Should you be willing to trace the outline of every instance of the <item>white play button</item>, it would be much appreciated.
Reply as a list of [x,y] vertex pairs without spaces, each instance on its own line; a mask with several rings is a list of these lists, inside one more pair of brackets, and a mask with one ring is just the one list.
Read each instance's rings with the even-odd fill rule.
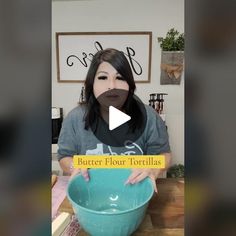
[[131,117],[124,113],[112,106],[109,106],[109,129],[110,131],[118,127],[131,119]]

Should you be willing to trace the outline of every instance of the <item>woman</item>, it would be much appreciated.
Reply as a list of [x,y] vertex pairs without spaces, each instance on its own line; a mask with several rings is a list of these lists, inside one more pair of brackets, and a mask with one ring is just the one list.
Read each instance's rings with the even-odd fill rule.
[[[89,181],[89,173],[87,169],[73,169],[72,160],[73,155],[115,155],[133,155],[156,155],[161,154],[165,156],[166,162],[166,169],[169,165],[170,161],[170,150],[167,132],[164,123],[153,108],[145,105],[145,109],[146,117],[134,96],[134,92],[136,88],[131,68],[128,61],[122,52],[115,49],[106,49],[95,53],[86,77],[85,86],[86,104],[76,107],[68,114],[63,123],[58,143],[58,157],[61,168],[72,176],[81,173],[86,180]],[[126,132],[132,136],[135,132],[140,134],[137,140],[133,142],[128,141],[122,145],[110,145],[109,141],[115,136],[110,136],[107,123],[108,121],[108,105],[112,105],[131,116],[131,118],[126,127]],[[125,184],[134,184],[139,182],[149,176],[153,183],[155,190],[157,193],[156,180],[163,170],[155,168],[153,169],[148,168],[144,169],[132,169],[132,172]],[[104,132],[104,134],[109,136],[108,143],[101,142],[97,137],[98,132]],[[125,131],[121,129],[117,131],[122,132]]]

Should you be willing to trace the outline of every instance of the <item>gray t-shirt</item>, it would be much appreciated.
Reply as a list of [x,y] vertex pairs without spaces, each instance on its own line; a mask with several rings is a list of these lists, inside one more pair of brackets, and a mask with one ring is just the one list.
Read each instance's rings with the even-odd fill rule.
[[79,106],[73,109],[66,117],[63,122],[58,142],[59,149],[58,150],[58,160],[62,159],[63,157],[77,155],[157,155],[163,153],[170,152],[169,142],[165,124],[161,118],[153,108],[147,105],[145,105],[147,116],[147,123],[143,133],[134,143],[128,140],[125,142],[123,147],[115,147],[107,145],[98,140],[90,128],[87,130],[84,128],[85,124],[84,117],[85,107]]

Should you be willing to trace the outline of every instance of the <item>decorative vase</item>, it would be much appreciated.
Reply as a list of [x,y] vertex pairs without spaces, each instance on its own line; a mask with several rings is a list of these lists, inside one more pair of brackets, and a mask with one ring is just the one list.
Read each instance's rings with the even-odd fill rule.
[[160,81],[161,85],[174,84],[175,84],[179,85],[181,81],[181,77],[183,69],[184,53],[184,51],[162,51],[161,60],[161,76]]

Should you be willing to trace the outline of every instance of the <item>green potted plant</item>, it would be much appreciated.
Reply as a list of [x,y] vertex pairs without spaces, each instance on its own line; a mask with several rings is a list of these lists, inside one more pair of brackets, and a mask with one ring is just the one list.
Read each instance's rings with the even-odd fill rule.
[[161,84],[180,84],[180,80],[182,73],[183,69],[184,47],[184,34],[183,34],[173,28],[167,32],[166,37],[158,37],[158,41],[162,50],[161,61]]
[[181,34],[176,30],[173,28],[167,32],[167,33],[165,38],[161,37],[158,38],[158,42],[160,43],[160,46],[163,51],[184,51],[184,35],[183,33]]
[[178,186],[179,190],[183,192],[184,190],[184,165],[180,164],[176,164],[172,166],[168,169],[167,174],[167,178],[175,178],[176,180],[177,188]]
[[184,178],[184,165],[180,164],[176,164],[172,166],[168,169],[167,174],[167,178]]

